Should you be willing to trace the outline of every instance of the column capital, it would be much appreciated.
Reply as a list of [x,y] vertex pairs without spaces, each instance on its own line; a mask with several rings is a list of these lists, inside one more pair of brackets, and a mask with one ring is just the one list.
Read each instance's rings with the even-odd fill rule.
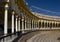
[[10,3],[8,2],[6,2],[4,3],[5,7],[9,7]]
[[41,20],[41,22],[44,22],[44,20]]
[[51,22],[54,23],[54,21]]
[[23,21],[24,21],[23,17],[22,20]]
[[6,2],[5,7],[9,7],[9,4],[7,3]]

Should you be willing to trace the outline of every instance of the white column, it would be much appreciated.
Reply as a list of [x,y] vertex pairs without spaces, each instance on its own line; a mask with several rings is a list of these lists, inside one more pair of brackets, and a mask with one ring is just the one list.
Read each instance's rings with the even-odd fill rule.
[[35,27],[37,30],[37,22],[34,23],[36,24]]
[[18,18],[17,20],[18,16],[16,14],[16,33],[18,30],[17,26],[18,28],[17,24]]
[[49,28],[48,25],[49,25],[48,22],[49,21],[46,22],[47,26],[45,27]]
[[53,20],[52,22],[52,30],[53,28]]
[[22,33],[24,33],[24,19],[22,19]]
[[36,28],[36,20],[35,22],[35,30]]
[[47,28],[46,25],[46,21],[44,21],[44,28],[46,29]]
[[51,24],[50,26],[51,22],[49,20],[49,27],[51,30]]
[[30,25],[29,24],[30,27],[30,31],[31,29],[31,19],[29,23]]
[[8,24],[8,9],[9,7],[7,2],[5,6],[5,10],[4,21],[4,34],[7,34]]
[[25,22],[25,30],[27,30],[26,23],[26,19]]
[[49,26],[51,30],[51,21],[49,21]]
[[56,21],[55,23],[55,29],[56,27]]
[[28,31],[30,29],[29,26],[29,19],[28,22]]
[[37,30],[37,21],[36,23],[36,26],[35,26]]
[[30,28],[30,21],[28,17],[28,31]]
[[20,31],[20,19],[19,17],[18,24],[19,24],[18,27],[19,29],[18,30]]
[[14,33],[14,10],[12,13],[12,33]]
[[38,30],[37,24],[38,26],[38,22],[36,22],[36,27]]
[[57,21],[57,29],[58,27],[59,21],[58,23]]
[[34,23],[36,24],[35,27],[37,30],[37,22]]
[[34,30],[35,28],[35,20],[34,22]]
[[33,19],[32,22],[32,29],[33,31],[33,27],[34,23],[33,25]]
[[56,23],[56,29],[57,27],[57,21]]
[[38,30],[39,28],[39,24],[40,20],[38,20]]

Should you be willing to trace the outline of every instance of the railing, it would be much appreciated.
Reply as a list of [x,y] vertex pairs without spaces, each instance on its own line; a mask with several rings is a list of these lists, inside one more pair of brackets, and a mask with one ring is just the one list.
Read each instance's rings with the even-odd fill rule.
[[21,32],[16,32],[16,33],[5,35],[1,36],[0,38],[0,42],[11,42],[20,35],[21,35]]

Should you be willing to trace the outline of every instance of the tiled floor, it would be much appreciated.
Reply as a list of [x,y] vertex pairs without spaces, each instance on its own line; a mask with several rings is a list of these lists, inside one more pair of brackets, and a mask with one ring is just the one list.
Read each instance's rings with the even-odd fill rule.
[[34,36],[27,40],[27,42],[58,42],[60,41],[56,39],[59,37],[60,37],[60,31],[48,31],[44,32],[41,32],[41,33]]

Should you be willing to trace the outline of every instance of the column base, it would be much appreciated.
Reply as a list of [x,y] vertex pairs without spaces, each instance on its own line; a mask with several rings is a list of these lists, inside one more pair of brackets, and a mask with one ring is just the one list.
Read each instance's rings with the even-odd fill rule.
[[22,33],[25,33],[23,29]]

